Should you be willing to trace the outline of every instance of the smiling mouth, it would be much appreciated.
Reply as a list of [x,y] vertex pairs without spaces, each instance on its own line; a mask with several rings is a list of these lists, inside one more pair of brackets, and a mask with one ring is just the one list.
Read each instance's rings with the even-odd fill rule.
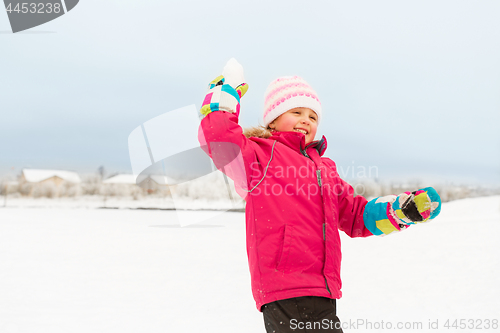
[[302,133],[306,135],[308,134],[308,132],[302,129],[294,129],[294,131]]

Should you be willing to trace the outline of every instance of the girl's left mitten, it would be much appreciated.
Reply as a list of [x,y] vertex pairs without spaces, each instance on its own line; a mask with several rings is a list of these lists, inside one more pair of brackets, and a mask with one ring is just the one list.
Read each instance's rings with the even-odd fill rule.
[[396,200],[392,203],[390,211],[401,223],[407,225],[426,222],[438,216],[441,210],[441,200],[439,195],[435,189],[431,187],[427,187],[413,192],[405,192],[399,195]]
[[390,195],[373,199],[366,204],[363,217],[366,228],[374,235],[386,235],[404,230],[413,224],[425,222],[438,216],[441,210],[441,200],[439,195],[434,188],[429,187],[411,192],[405,192],[397,196]]

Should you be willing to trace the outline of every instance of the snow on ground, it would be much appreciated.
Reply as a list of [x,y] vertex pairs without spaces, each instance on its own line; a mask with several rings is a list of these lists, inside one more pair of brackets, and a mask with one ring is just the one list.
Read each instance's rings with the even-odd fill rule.
[[[121,332],[264,332],[262,316],[256,309],[251,293],[246,257],[243,213],[225,213],[199,224],[181,228],[175,211],[114,209],[93,209],[64,205],[56,207],[28,205],[0,207],[0,332]],[[414,226],[405,232],[380,238],[352,239],[342,234],[343,258],[343,297],[337,304],[339,317],[347,327],[344,332],[387,331],[379,325],[421,322],[423,329],[394,329],[403,332],[471,332],[475,329],[456,330],[444,328],[446,319],[477,319],[485,329],[485,319],[500,319],[500,290],[497,279],[500,275],[498,235],[500,231],[500,196],[462,200],[446,203],[438,219],[427,224]],[[434,323],[438,320],[438,329],[428,330],[429,320]],[[196,216],[206,212],[190,212]]]
[[90,195],[71,198],[72,197],[50,198],[42,197],[38,198],[20,197],[8,197],[6,201],[1,200],[0,205],[5,205],[10,208],[71,208],[75,209],[106,208],[110,209],[117,208],[123,209],[127,208],[134,209],[142,208],[165,209],[175,209],[173,208],[194,210],[203,209],[218,209],[225,210],[233,208],[244,208],[244,204],[241,199],[233,204],[230,200],[205,200],[201,199],[195,200],[183,197],[173,199],[169,197],[144,197],[134,201],[134,198]]

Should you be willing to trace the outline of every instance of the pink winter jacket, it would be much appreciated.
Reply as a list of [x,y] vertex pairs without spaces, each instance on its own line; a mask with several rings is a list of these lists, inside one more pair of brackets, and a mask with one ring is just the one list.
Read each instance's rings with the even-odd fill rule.
[[318,296],[332,298],[341,298],[341,249],[339,229],[351,237],[364,237],[372,235],[363,223],[363,214],[367,200],[361,196],[354,197],[352,187],[339,177],[335,164],[331,159],[323,157],[327,144],[325,138],[305,145],[305,135],[295,132],[278,132],[269,138],[246,138],[243,134],[236,115],[225,111],[217,111],[207,114],[200,124],[199,139],[202,148],[213,160],[216,166],[234,180],[237,190],[246,199],[246,241],[253,295],[260,312],[262,305],[278,300],[303,296]]

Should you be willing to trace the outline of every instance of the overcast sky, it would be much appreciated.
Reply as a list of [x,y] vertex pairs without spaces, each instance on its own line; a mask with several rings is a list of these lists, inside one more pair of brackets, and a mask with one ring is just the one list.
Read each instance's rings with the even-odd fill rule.
[[[71,12],[53,21],[22,33],[12,34],[6,12],[0,11],[0,175],[8,173],[18,174],[23,167],[67,169],[93,173],[101,164],[110,172],[132,172],[128,151],[128,136],[134,129],[150,119],[169,111],[192,104],[200,106],[208,82],[220,74],[226,61],[233,56],[244,66],[249,89],[242,102],[241,121],[242,126],[256,126],[261,119],[264,91],[271,80],[284,75],[299,75],[306,79],[318,93],[323,106],[323,119],[317,135],[325,135],[328,141],[327,156],[336,161],[342,173],[350,173],[347,168],[377,166],[379,179],[423,179],[461,183],[500,184],[500,11],[500,1],[246,1],[82,0]],[[182,124],[172,124],[171,132],[182,140]]]

